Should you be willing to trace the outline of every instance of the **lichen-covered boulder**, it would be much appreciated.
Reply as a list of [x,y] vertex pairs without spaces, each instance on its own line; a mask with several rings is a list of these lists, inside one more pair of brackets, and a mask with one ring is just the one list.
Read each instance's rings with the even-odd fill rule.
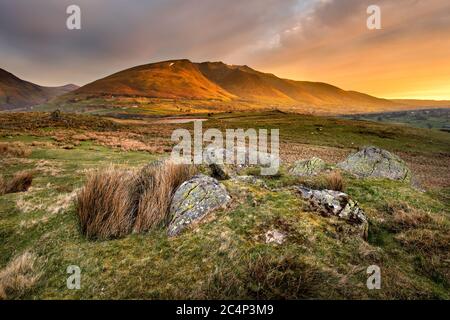
[[397,156],[387,151],[376,147],[370,146],[350,155],[346,160],[336,165],[340,168],[354,174],[359,177],[365,178],[367,177],[382,178],[386,178],[394,180],[409,181],[411,177],[411,171],[404,162],[404,161]]
[[170,214],[172,218],[168,228],[168,235],[173,236],[177,235],[185,229],[189,225],[200,220],[213,211],[217,209],[226,207],[231,199],[225,187],[212,177],[200,174],[185,182],[175,191],[170,208]]
[[263,180],[251,175],[237,175],[233,177],[232,176],[231,181],[237,183],[249,184],[253,186],[265,188],[267,188],[267,186]]
[[315,157],[312,158],[307,160],[300,160],[296,161],[290,169],[289,172],[291,175],[300,176],[310,176],[315,175],[321,172],[326,169],[326,164],[322,159]]
[[353,200],[346,194],[342,192],[330,190],[315,190],[300,186],[297,189],[302,197],[303,198],[308,201],[308,206],[310,210],[318,213],[326,217],[335,216],[353,226],[364,239],[367,239],[368,233],[368,220],[363,210],[358,206],[357,202]]

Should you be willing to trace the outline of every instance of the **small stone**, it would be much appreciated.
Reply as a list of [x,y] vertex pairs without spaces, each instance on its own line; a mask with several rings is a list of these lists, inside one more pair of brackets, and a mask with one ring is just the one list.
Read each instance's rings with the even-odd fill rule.
[[274,243],[280,245],[284,243],[286,236],[286,235],[281,232],[277,230],[270,230],[265,233],[265,239],[266,243]]

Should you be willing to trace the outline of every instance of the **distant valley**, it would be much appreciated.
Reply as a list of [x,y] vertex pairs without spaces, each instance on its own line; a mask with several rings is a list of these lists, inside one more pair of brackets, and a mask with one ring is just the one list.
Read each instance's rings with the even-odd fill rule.
[[0,110],[10,110],[14,109],[27,108],[47,102],[56,97],[74,90],[78,88],[76,85],[70,84],[58,87],[44,87],[21,79],[3,69],[0,69]]

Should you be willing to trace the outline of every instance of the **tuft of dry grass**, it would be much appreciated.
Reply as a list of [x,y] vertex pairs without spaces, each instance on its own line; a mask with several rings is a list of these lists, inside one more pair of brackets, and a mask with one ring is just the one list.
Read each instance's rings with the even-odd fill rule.
[[433,217],[430,213],[424,211],[413,207],[407,203],[402,201],[398,201],[394,202],[390,202],[386,203],[382,209],[384,211],[389,215],[386,223],[389,229],[395,232],[417,228],[422,228],[429,227],[434,224],[435,225],[440,226],[439,221]]
[[144,232],[156,227],[163,225],[168,222],[168,214],[170,202],[174,191],[180,184],[194,175],[195,171],[194,166],[182,165],[177,165],[169,162],[165,162],[160,165],[149,165],[136,172],[122,170],[111,167],[103,171],[90,173],[84,186],[78,194],[76,200],[76,205],[82,233],[92,239],[105,239],[121,237],[132,232]]
[[309,177],[298,177],[298,183],[304,186],[312,189],[321,190],[327,189],[337,191],[345,191],[346,186],[344,179],[339,171],[334,171],[326,175],[324,175]]
[[0,196],[6,193],[6,183],[2,175],[0,175]]
[[326,189],[338,191],[344,191],[345,189],[345,183],[343,178],[340,172],[338,171],[334,171],[330,173],[325,177]]
[[192,166],[188,165],[177,165],[171,162],[167,162],[161,166],[150,166],[144,167],[138,175],[137,181],[139,186],[142,186],[139,191],[139,202],[137,208],[137,213],[134,228],[134,232],[143,232],[159,226],[167,224],[169,218],[168,213],[171,199],[174,192],[179,185],[192,177],[196,173],[196,169]]
[[32,183],[33,177],[33,173],[30,171],[20,171],[13,176],[8,182],[4,177],[0,177],[0,195],[11,193],[23,192],[27,191],[30,187]]
[[119,237],[131,232],[134,218],[132,208],[131,189],[133,181],[133,177],[130,172],[110,167],[100,172],[94,172],[88,173],[87,180],[84,186],[78,194],[76,199],[77,211],[80,223],[82,233],[89,238],[97,238],[101,239]]
[[0,142],[0,155],[3,157],[15,157],[19,158],[23,157],[27,157],[31,154],[32,150],[23,143],[21,142]]
[[19,296],[34,285],[40,276],[36,273],[35,266],[36,256],[29,252],[25,252],[18,256],[8,263],[8,264],[4,269],[0,270],[0,300],[8,299],[15,296]]

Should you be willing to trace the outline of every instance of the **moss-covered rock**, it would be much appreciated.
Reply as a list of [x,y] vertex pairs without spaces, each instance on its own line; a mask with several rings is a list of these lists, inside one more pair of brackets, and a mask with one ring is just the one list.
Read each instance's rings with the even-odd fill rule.
[[370,146],[350,155],[345,161],[338,164],[338,167],[356,175],[356,176],[364,178],[368,177],[381,178],[386,178],[394,180],[410,181],[411,177],[411,172],[402,159],[388,151],[376,147]]
[[325,170],[326,168],[326,164],[322,159],[315,157],[312,158],[307,160],[300,160],[296,161],[290,169],[289,172],[291,175],[300,176],[310,176],[315,175]]
[[172,219],[168,229],[169,236],[174,236],[179,234],[189,225],[200,220],[213,211],[225,207],[231,199],[225,187],[212,177],[200,174],[185,182],[176,190],[171,203],[170,212]]
[[346,194],[342,192],[330,190],[315,190],[304,187],[298,187],[299,194],[305,199],[308,200],[309,209],[318,213],[326,217],[335,216],[353,226],[357,233],[367,240],[368,232],[368,220],[363,210],[358,206],[357,202],[353,200]]

